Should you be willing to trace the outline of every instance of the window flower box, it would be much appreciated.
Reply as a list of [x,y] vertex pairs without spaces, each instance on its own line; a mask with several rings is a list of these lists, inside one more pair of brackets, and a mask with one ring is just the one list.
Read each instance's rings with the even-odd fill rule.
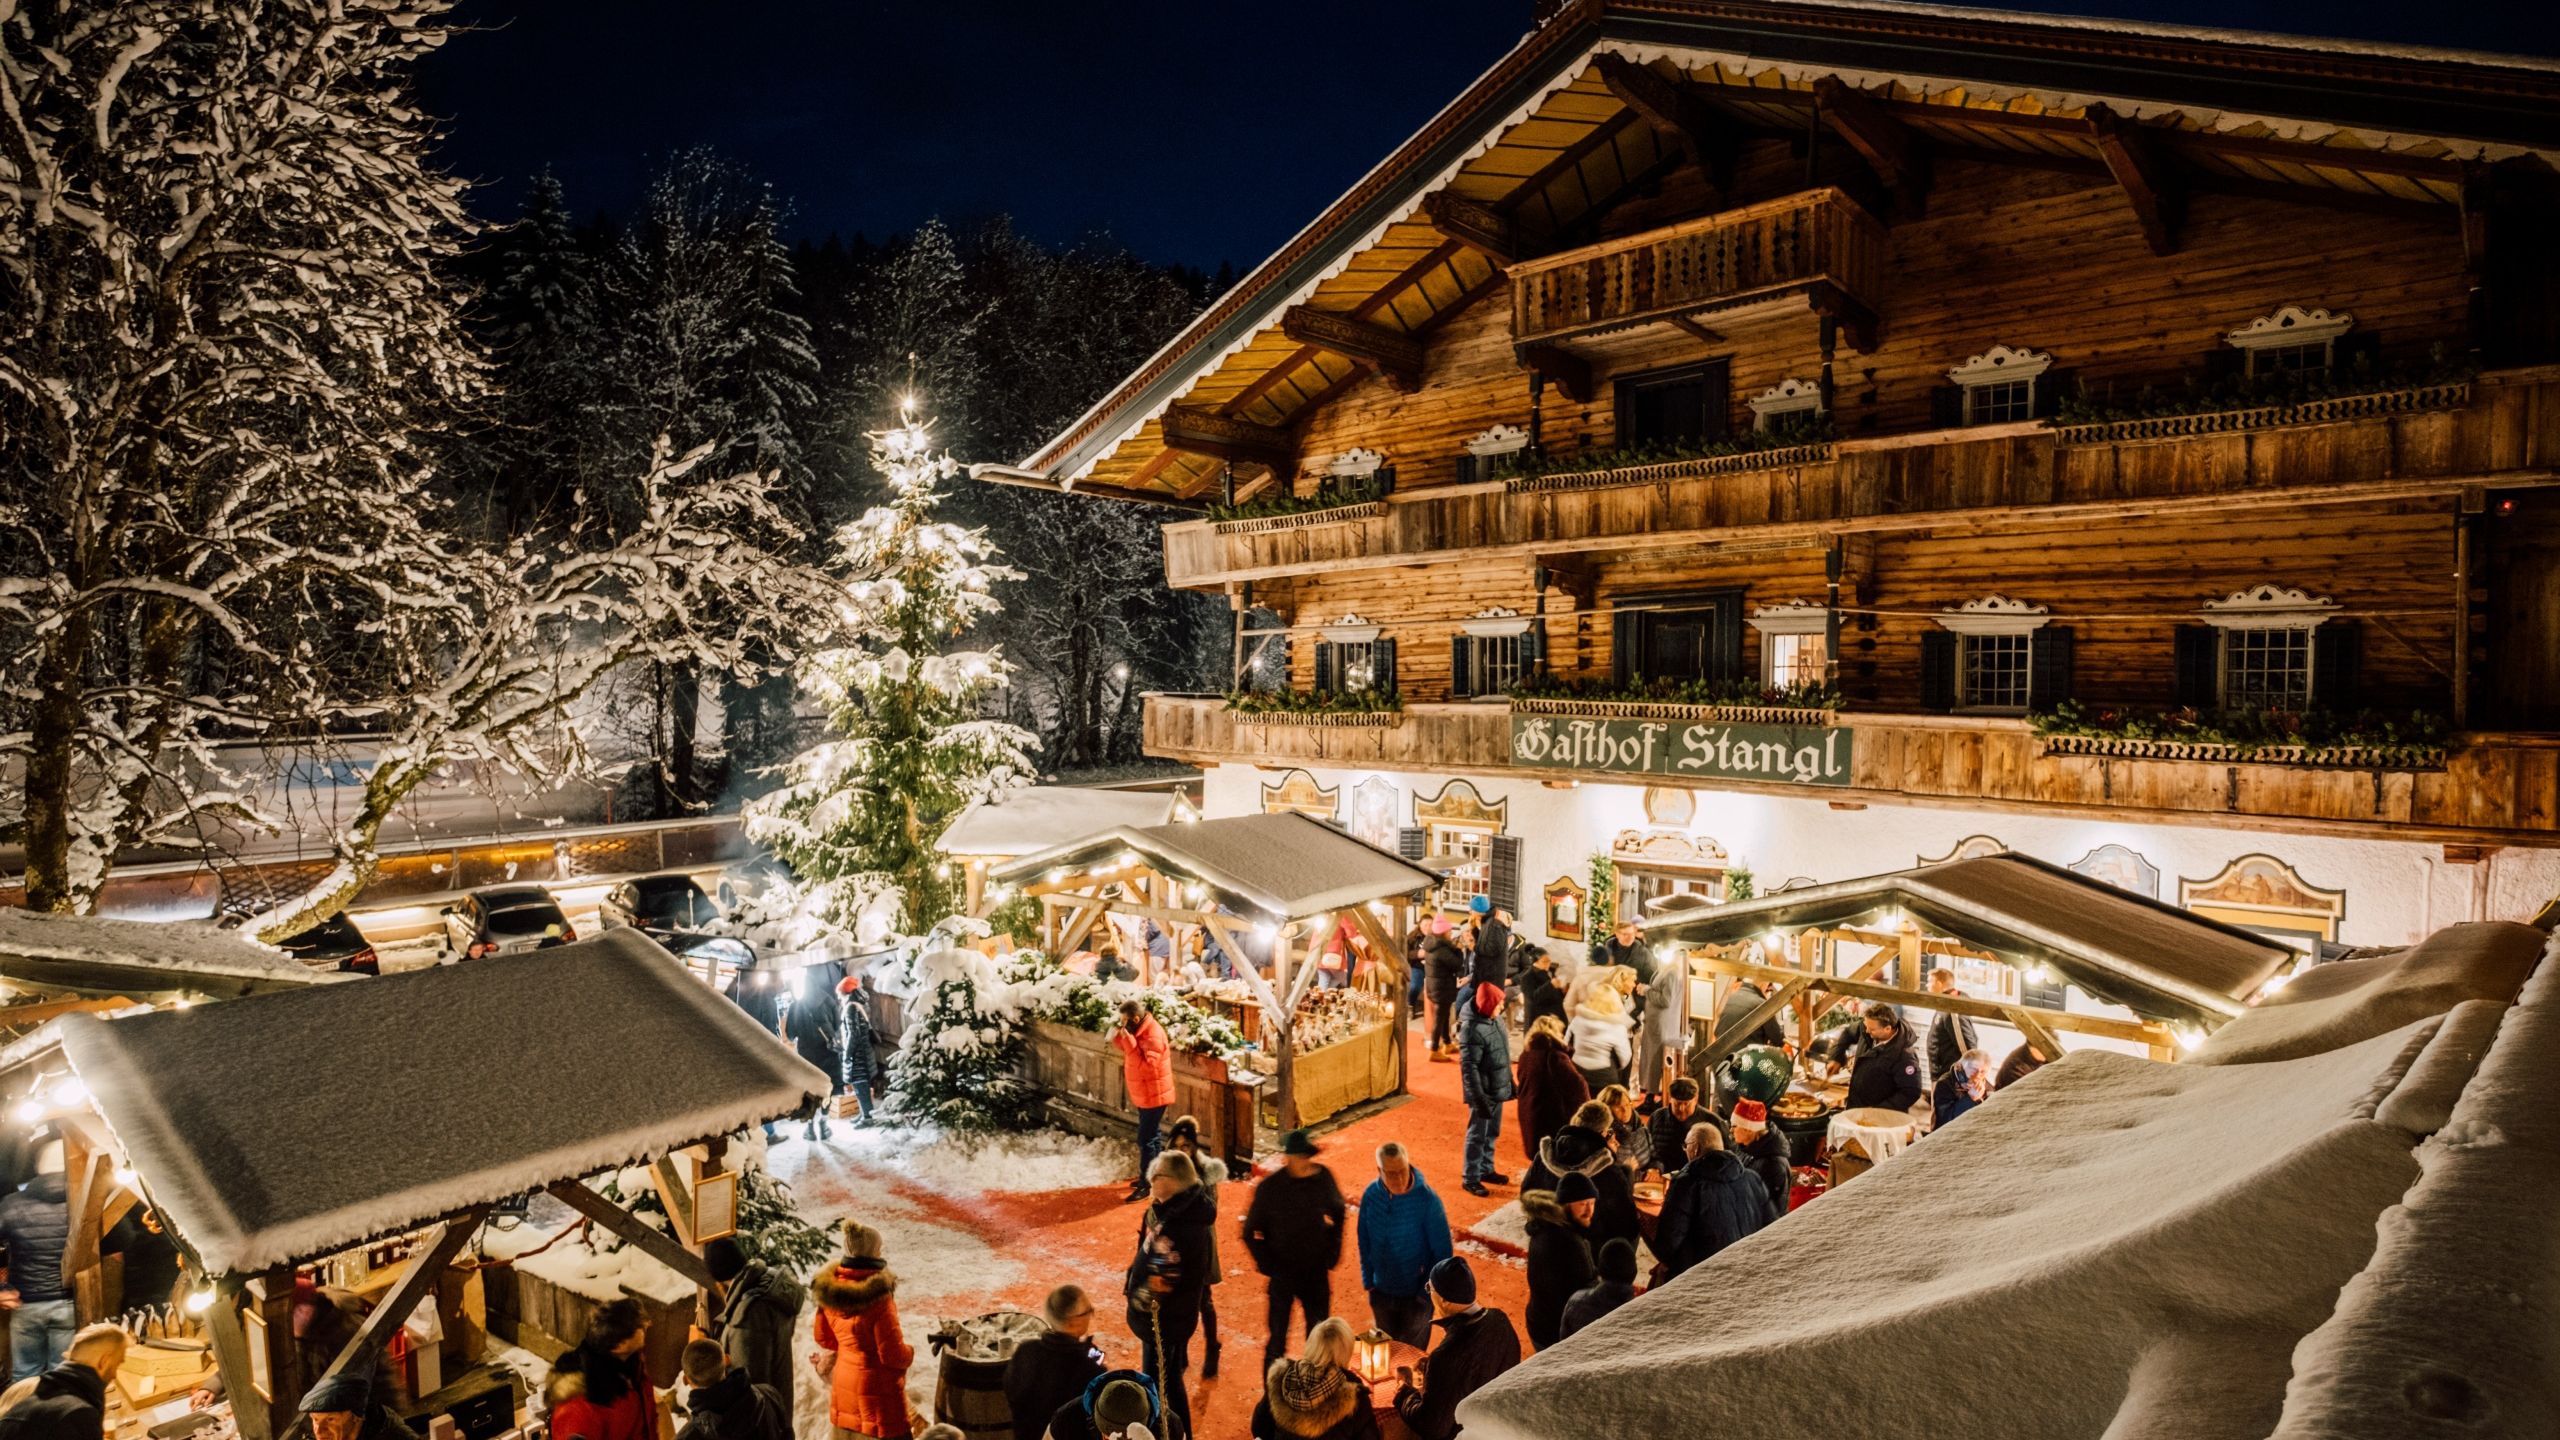
[[1724,454],[1577,470],[1552,470],[1511,478],[1504,487],[1507,494],[1547,493],[1647,484],[1739,474],[1769,469],[1826,462],[1834,456],[1831,442],[1822,442],[1738,451]]
[[2050,734],[2042,737],[2042,751],[2045,755],[2202,763],[2277,765],[2304,768],[2373,770],[2434,770],[2445,766],[2446,746],[2426,744],[2247,745],[2094,735]]
[[1724,704],[1690,704],[1654,701],[1547,698],[1514,698],[1510,703],[1514,714],[1603,719],[1762,724],[1792,726],[1829,726],[1838,723],[1837,707]]
[[2397,414],[2463,407],[2471,401],[2472,385],[2467,380],[2404,387],[2277,405],[2213,410],[2053,426],[2057,440],[2065,446],[2176,439],[2249,430],[2373,418]]
[[1236,710],[1237,723],[1247,725],[1286,725],[1343,728],[1391,728],[1402,723],[1403,715],[1400,710],[1274,710],[1262,711]]
[[1272,516],[1212,521],[1212,532],[1222,537],[1263,534],[1317,525],[1369,519],[1385,515],[1386,503],[1377,499],[1354,503]]

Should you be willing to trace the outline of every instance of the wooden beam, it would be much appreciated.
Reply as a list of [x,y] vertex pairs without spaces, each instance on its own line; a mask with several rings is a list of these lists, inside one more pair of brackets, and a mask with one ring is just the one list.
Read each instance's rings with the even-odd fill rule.
[[548,1187],[548,1192],[584,1216],[631,1244],[705,1290],[716,1283],[701,1257],[688,1250],[663,1231],[649,1225],[604,1198],[579,1181],[563,1181]]
[[2047,1062],[2059,1059],[2064,1052],[2058,1038],[2033,1011],[2022,1007],[2004,1007],[2003,1012],[2013,1027],[2019,1031],[2035,1052]]
[[1853,348],[1862,354],[1870,354],[1876,349],[1879,337],[1879,321],[1876,312],[1862,301],[1828,281],[1820,281],[1809,287],[1807,293],[1808,306],[1816,314],[1837,324]]
[[2091,134],[2113,178],[2124,193],[2152,252],[2164,256],[2174,252],[2186,206],[2185,186],[2170,157],[2144,126],[2121,117],[2104,105],[2090,105],[2086,112]]
[[1744,128],[1693,93],[1684,81],[1673,80],[1646,66],[1610,52],[1595,57],[1595,68],[1605,87],[1624,105],[1685,149],[1690,160],[1706,173],[1719,190],[1730,190]]
[[1884,111],[1874,100],[1832,75],[1817,80],[1814,87],[1823,120],[1873,171],[1902,214],[1915,218],[1923,213],[1931,177],[1928,149],[1900,122]]
[[1443,236],[1472,249],[1499,269],[1525,257],[1512,219],[1504,213],[1444,189],[1427,195],[1422,208],[1429,221]]
[[1518,353],[1519,364],[1557,386],[1570,400],[1587,404],[1595,395],[1594,382],[1590,366],[1585,360],[1553,345],[1534,345],[1521,348]]
[[1262,466],[1284,476],[1295,466],[1295,446],[1288,430],[1255,423],[1199,407],[1171,406],[1162,418],[1161,426],[1167,448],[1237,463]]
[[[314,1385],[333,1379],[379,1350],[422,1302],[434,1293],[439,1276],[479,1227],[488,1210],[484,1205],[438,1227],[410,1257],[392,1288],[373,1308],[356,1332],[340,1350]],[[289,1283],[285,1293],[289,1305],[291,1292]]]
[[1283,312],[1280,330],[1287,339],[1340,354],[1387,380],[1399,390],[1408,393],[1419,388],[1425,355],[1424,343],[1405,333],[1343,314],[1298,304]]
[[[2150,1021],[2124,1021],[2031,1007],[2014,1007],[1959,995],[1927,996],[1929,1008],[2010,1024],[2009,1008],[2023,1008],[2055,1031],[2079,1032],[2150,1046],[2173,1041],[2174,1037],[2166,1025]],[[1877,985],[1861,980],[1826,980],[1813,976],[1814,982],[1829,993],[1905,1005],[1912,998],[1899,987]],[[1692,964],[1718,972],[1754,979],[1784,981],[1798,977],[1801,972],[1714,957],[1692,956]]]
[[234,1277],[218,1282],[215,1302],[205,1317],[218,1370],[231,1401],[234,1424],[242,1440],[273,1440],[275,1431],[269,1406],[260,1401],[254,1388],[246,1328],[241,1319],[242,1306],[247,1297],[245,1284]]

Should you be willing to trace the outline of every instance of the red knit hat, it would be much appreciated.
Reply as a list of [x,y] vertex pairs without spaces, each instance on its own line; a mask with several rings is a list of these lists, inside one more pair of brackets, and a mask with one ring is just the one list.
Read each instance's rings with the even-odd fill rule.
[[1764,1103],[1748,1099],[1737,1099],[1731,1118],[1736,1125],[1749,1125],[1766,1128],[1767,1110]]
[[847,975],[836,988],[838,994],[851,994],[857,992],[860,988],[859,976]]

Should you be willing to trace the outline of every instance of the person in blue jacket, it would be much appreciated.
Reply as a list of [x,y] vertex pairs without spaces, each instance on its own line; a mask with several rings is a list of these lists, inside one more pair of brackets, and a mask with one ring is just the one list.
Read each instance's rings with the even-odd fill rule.
[[1375,1325],[1392,1337],[1421,1348],[1428,1344],[1432,1314],[1427,1281],[1434,1266],[1454,1253],[1445,1207],[1418,1169],[1412,1166],[1402,1144],[1390,1142],[1377,1150],[1378,1178],[1367,1187],[1360,1200],[1357,1233],[1362,1285],[1368,1294]]
[[1940,1128],[1979,1105],[1990,1091],[1990,1060],[1986,1051],[1977,1048],[1964,1051],[1960,1059],[1937,1078],[1932,1088],[1932,1129]]

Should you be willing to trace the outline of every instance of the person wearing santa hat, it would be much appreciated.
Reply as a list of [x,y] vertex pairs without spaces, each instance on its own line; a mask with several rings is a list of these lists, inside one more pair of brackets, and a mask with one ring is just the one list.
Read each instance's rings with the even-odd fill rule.
[[1775,1216],[1784,1217],[1788,1212],[1792,1188],[1791,1159],[1787,1141],[1768,1124],[1767,1107],[1760,1101],[1741,1099],[1734,1103],[1729,1130],[1732,1151],[1742,1164],[1768,1188]]

